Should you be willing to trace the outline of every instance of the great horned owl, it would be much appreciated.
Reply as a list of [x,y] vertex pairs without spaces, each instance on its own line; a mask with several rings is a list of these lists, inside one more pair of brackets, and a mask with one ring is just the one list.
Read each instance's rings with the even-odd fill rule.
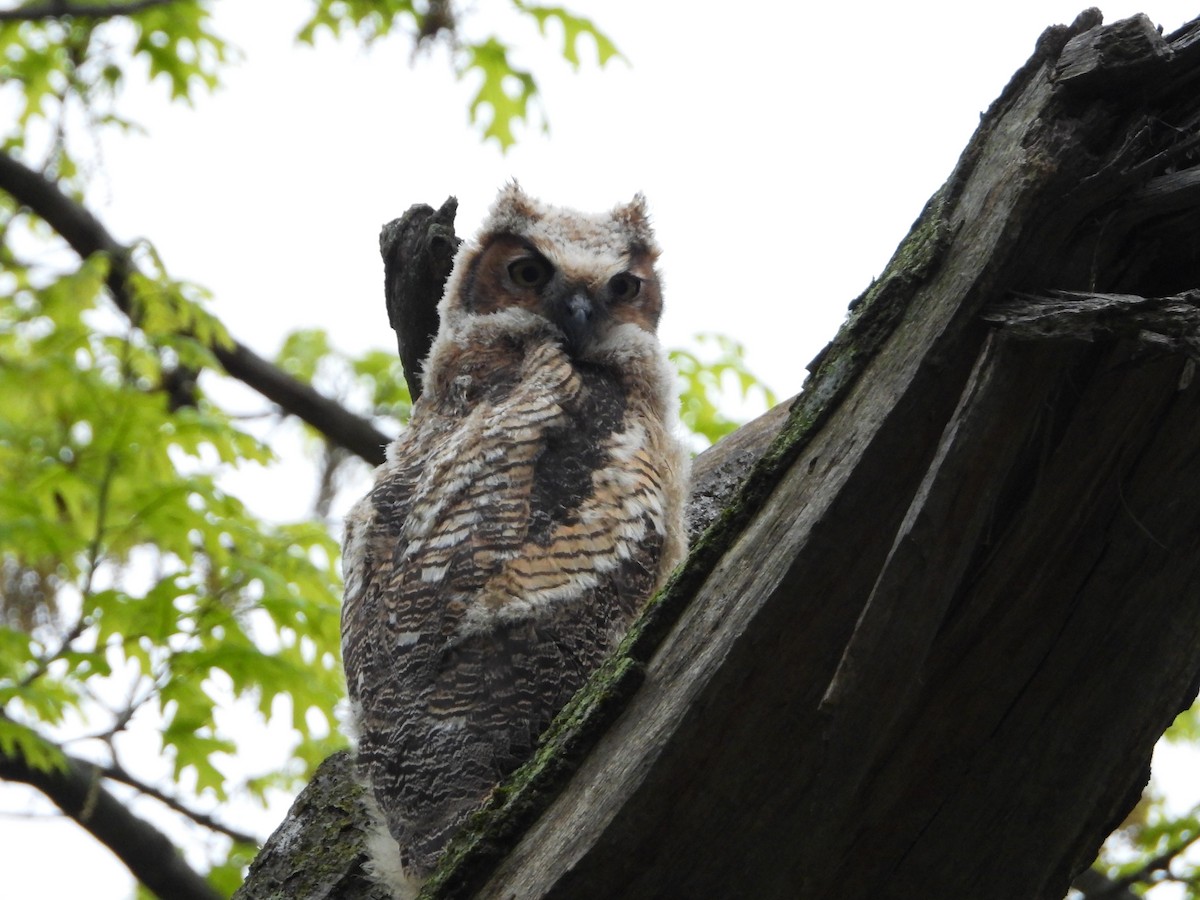
[[689,458],[676,433],[674,376],[655,334],[662,307],[656,246],[642,196],[601,216],[548,206],[525,195],[514,183],[502,190],[477,238],[461,247],[439,308],[440,327],[424,369],[423,390],[406,431],[390,447],[372,488],[348,516],[344,546],[343,654],[357,744],[357,768],[381,828],[371,847],[376,874],[401,897],[413,894],[434,866],[449,837],[503,777],[529,757],[541,732],[622,636],[634,616],[686,551],[682,514]]

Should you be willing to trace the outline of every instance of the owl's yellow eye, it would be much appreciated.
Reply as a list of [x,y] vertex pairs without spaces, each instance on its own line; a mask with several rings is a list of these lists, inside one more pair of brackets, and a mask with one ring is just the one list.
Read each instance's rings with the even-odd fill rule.
[[611,279],[608,286],[611,299],[618,301],[626,301],[631,300],[639,294],[642,280],[628,273],[620,273]]
[[549,263],[539,257],[530,256],[521,258],[510,264],[508,268],[509,276],[517,287],[529,289],[538,289],[545,285],[552,273]]

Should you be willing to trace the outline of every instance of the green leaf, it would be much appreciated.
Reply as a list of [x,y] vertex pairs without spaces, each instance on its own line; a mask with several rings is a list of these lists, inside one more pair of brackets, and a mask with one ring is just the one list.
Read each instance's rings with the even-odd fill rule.
[[578,43],[580,36],[586,35],[592,38],[596,46],[598,64],[603,68],[611,59],[623,57],[612,40],[596,26],[592,20],[574,14],[562,7],[531,4],[515,0],[514,4],[517,9],[529,15],[535,19],[542,34],[546,35],[548,20],[557,20],[563,29],[563,42],[562,55],[577,71],[580,66]]
[[734,430],[747,419],[747,415],[730,415],[725,411],[731,403],[742,404],[749,402],[755,407],[770,408],[778,402],[774,392],[764,385],[747,367],[744,360],[744,346],[722,335],[702,334],[696,336],[699,352],[683,349],[671,350],[669,354],[682,383],[680,415],[684,426],[709,445]]
[[215,754],[236,754],[236,744],[231,740],[214,736],[209,730],[185,719],[177,719],[164,732],[164,745],[170,748],[173,761],[173,775],[176,780],[182,779],[189,771],[195,779],[195,790],[199,793],[209,789],[220,800],[227,799],[226,778],[212,760]]
[[375,414],[391,416],[401,422],[407,422],[411,413],[412,399],[399,358],[392,351],[369,351],[362,356],[349,361],[353,373],[366,382],[371,393],[371,406]]
[[228,897],[234,893],[244,881],[246,869],[258,854],[258,847],[254,845],[234,843],[230,849],[225,861],[214,866],[207,874],[207,881],[221,894]]
[[328,337],[324,331],[319,329],[301,329],[289,334],[276,358],[276,364],[295,377],[311,384],[316,375],[319,364],[331,353]]
[[402,22],[408,20],[416,23],[420,17],[415,11],[411,0],[316,0],[316,7],[311,18],[304,23],[297,35],[297,40],[311,45],[315,43],[316,35],[323,29],[335,38],[350,30],[355,31],[367,43],[390,34]]
[[151,79],[160,78],[167,82],[172,98],[190,103],[200,90],[212,91],[218,84],[218,66],[227,60],[229,51],[226,42],[211,30],[210,13],[201,2],[178,2],[147,9],[130,17],[137,31],[133,51],[148,59]]
[[9,694],[0,696],[15,696],[14,686],[20,682],[31,668],[36,659],[36,654],[32,648],[29,635],[20,630],[0,626],[0,691],[9,691]]
[[530,101],[537,95],[536,81],[530,72],[516,69],[508,59],[509,48],[494,37],[482,42],[465,46],[466,62],[459,68],[459,76],[464,77],[472,71],[478,71],[482,77],[481,85],[469,104],[470,122],[479,123],[483,106],[490,107],[491,114],[484,129],[485,140],[493,137],[504,151],[516,142],[511,128],[515,123],[528,121]]
[[1180,713],[1164,734],[1166,740],[1173,743],[1193,743],[1200,742],[1200,704],[1194,704],[1189,708]]
[[34,769],[45,772],[58,771],[67,771],[67,761],[61,749],[37,735],[32,729],[13,721],[5,716],[0,716],[0,756],[19,757]]

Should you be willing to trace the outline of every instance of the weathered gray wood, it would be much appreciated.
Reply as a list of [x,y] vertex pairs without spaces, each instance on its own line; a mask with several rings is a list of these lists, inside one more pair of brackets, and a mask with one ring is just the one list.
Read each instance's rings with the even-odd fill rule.
[[1047,297],[1022,299],[1018,297],[992,306],[984,317],[985,321],[1002,326],[1006,334],[1025,339],[1065,339],[1092,342],[1102,339],[1125,338],[1145,344],[1152,350],[1174,350],[1200,357],[1200,346],[1195,341],[1200,328],[1200,289],[1163,298],[1132,295],[1058,291]]
[[1068,42],[1060,55],[1055,73],[1056,81],[1063,84],[1070,83],[1074,91],[1088,88],[1105,89],[1122,80],[1132,80],[1161,69],[1161,64],[1169,61],[1175,53],[1148,16],[1138,14],[1097,32],[1085,31]]
[[747,474],[775,438],[787,419],[789,410],[795,398],[780,404],[726,437],[697,457],[693,464],[691,493],[686,512],[686,518],[690,539],[693,543],[734,499]]

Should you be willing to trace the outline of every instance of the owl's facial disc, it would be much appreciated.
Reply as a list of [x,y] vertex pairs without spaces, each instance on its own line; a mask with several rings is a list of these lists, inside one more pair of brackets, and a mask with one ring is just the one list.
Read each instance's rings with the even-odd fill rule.
[[541,313],[558,327],[565,337],[564,347],[570,355],[577,357],[587,349],[595,336],[598,315],[604,311],[603,303],[593,299],[585,283],[570,280],[547,259],[534,250],[516,257],[506,267],[507,276],[516,295],[525,297],[539,308]]
[[631,243],[624,253],[600,252],[587,243],[530,238],[519,234],[501,233],[488,236],[466,272],[462,309],[472,316],[484,316],[507,309],[520,308],[547,320],[562,334],[562,349],[577,360],[585,358],[606,341],[612,329],[631,324],[654,334],[661,309],[661,295],[651,253],[639,245]]

